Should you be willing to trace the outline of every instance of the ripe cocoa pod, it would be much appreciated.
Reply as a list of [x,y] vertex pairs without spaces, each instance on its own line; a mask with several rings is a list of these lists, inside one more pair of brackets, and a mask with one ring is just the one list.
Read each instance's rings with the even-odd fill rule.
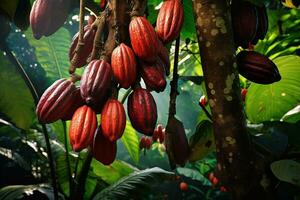
[[137,70],[136,61],[134,53],[131,48],[126,45],[122,42],[120,45],[113,50],[111,60],[111,65],[114,76],[122,88],[128,89],[134,82],[136,79]]
[[82,98],[83,98],[88,105],[96,105],[96,103],[104,99],[111,85],[111,78],[112,72],[110,64],[103,60],[94,60],[89,63],[89,64],[84,71],[83,75],[82,76],[80,85],[81,93]]
[[100,162],[105,165],[110,165],[115,160],[117,151],[117,147],[116,142],[112,142],[109,140],[102,134],[101,129],[99,126],[95,134],[92,147],[92,153],[94,158]]
[[177,164],[181,166],[184,166],[188,157],[190,152],[188,142],[182,122],[175,118],[176,117],[171,117],[168,121],[168,123],[166,129],[166,133],[165,144],[170,163],[172,167],[173,168],[175,164]]
[[153,64],[143,63],[141,69],[141,75],[147,87],[147,89],[157,91],[155,92],[160,92],[164,90],[166,87],[166,81],[165,72],[163,64],[160,60],[159,57],[157,61],[157,62]]
[[103,135],[112,142],[118,140],[122,136],[125,129],[126,123],[126,116],[125,111],[123,106],[118,100],[114,99],[109,99],[104,106],[102,110],[101,117],[101,126]]
[[69,134],[70,142],[74,151],[78,152],[92,144],[94,136],[97,126],[97,121],[96,114],[91,108],[86,105],[85,105],[78,108],[73,115],[69,130]]
[[39,120],[44,123],[50,123],[58,120],[62,118],[67,112],[73,103],[74,99],[74,98],[73,94],[76,89],[76,88],[75,84],[71,81],[66,79],[59,79],[52,84],[43,94],[37,106],[36,112]]
[[140,88],[137,88],[129,95],[127,105],[128,113],[132,126],[138,131],[146,135],[151,136],[152,136],[157,120],[157,109],[155,101],[151,94],[148,90]]
[[165,43],[172,41],[178,37],[184,20],[184,10],[183,5],[182,5],[180,0],[168,0],[164,1],[159,11],[156,24],[156,31],[160,39]]
[[258,25],[256,33],[254,38],[252,42],[251,43],[255,45],[258,41],[259,39],[263,40],[265,37],[268,30],[268,18],[267,11],[265,6],[259,7],[260,6],[256,6],[258,15]]
[[158,38],[153,27],[145,17],[134,17],[131,21],[129,25],[129,33],[132,46],[133,49],[135,54],[140,58],[145,61],[151,62],[155,61],[158,53],[158,50],[157,52],[159,46],[158,42]]
[[163,42],[159,41],[159,44],[160,48],[159,46],[158,56],[163,63],[165,68],[166,73],[167,77],[170,73],[170,64],[169,53],[167,49],[162,43]]
[[33,35],[36,39],[40,39],[43,36],[49,36],[51,35],[59,29],[64,23],[67,18],[69,9],[70,7],[70,0],[36,0],[33,4],[30,14],[30,24],[32,28],[33,34]]
[[[84,27],[84,35],[83,39],[84,45],[82,50],[79,55],[77,63],[73,63],[74,66],[78,68],[83,66],[87,64],[87,60],[92,51],[93,47],[93,44],[96,31],[93,29],[88,25]],[[74,57],[76,48],[78,43],[79,35],[80,34],[76,33],[73,38],[72,41],[71,46],[69,50],[69,60],[72,61],[73,57]]]
[[71,95],[73,100],[74,101],[70,102],[70,106],[65,112],[62,118],[62,120],[68,121],[66,120],[71,120],[73,115],[77,109],[83,105],[84,105],[84,101],[81,96],[80,92],[80,88],[78,87]]
[[239,2],[234,2],[232,5],[231,13],[232,19],[232,26],[234,35],[234,39],[236,46],[242,46],[243,48],[247,48],[250,42],[251,43],[255,37],[256,32],[258,27],[258,20],[257,9],[255,5],[247,1],[237,1]]
[[281,80],[281,77],[278,69],[276,65],[267,57],[257,52],[251,51],[242,51],[236,56],[237,60],[238,70],[240,74],[249,80],[256,83],[263,84],[270,84]]

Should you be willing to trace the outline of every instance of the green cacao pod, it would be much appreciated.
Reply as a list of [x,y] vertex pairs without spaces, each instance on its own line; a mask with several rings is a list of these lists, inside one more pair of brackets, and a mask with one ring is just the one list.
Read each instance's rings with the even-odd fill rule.
[[31,9],[30,16],[30,24],[32,28],[33,34],[33,35],[36,39],[40,39],[43,36],[49,36],[53,34],[55,32],[63,25],[67,18],[71,2],[69,1],[71,0],[35,0]]
[[236,56],[237,60],[238,70],[240,74],[249,80],[256,83],[263,84],[270,84],[281,80],[281,77],[278,69],[276,65],[267,57],[257,52],[251,51],[242,51]]
[[101,127],[103,135],[112,142],[118,140],[122,136],[125,129],[126,123],[126,116],[125,111],[123,105],[118,100],[114,99],[109,99],[105,104],[102,110],[101,117]]
[[69,134],[70,142],[74,151],[78,152],[92,144],[94,136],[97,126],[97,121],[96,114],[91,108],[86,105],[79,107],[75,112],[72,118],[69,130]]
[[64,116],[68,111],[73,103],[75,99],[74,95],[76,90],[76,86],[75,85],[72,81],[65,79],[59,79],[50,86],[43,94],[37,106],[36,112],[39,120],[44,123],[50,123],[58,120],[64,117]]
[[117,151],[117,146],[115,141],[113,142],[112,142],[103,135],[101,131],[101,128],[99,127],[96,132],[94,138],[92,148],[92,153],[94,158],[100,162],[105,165],[110,165],[115,160]]

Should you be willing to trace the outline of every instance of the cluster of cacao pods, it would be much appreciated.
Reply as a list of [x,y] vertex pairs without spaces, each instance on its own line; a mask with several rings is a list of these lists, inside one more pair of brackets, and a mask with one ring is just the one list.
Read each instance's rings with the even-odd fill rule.
[[[80,151],[85,148],[90,148],[92,155],[103,164],[108,165],[114,161],[117,151],[116,141],[122,137],[126,124],[126,114],[122,103],[118,101],[116,90],[123,88],[127,90],[130,86],[133,90],[127,100],[127,112],[132,125],[139,132],[147,136],[153,136],[154,141],[164,142],[164,129],[161,125],[155,129],[157,121],[157,110],[156,103],[150,91],[162,92],[166,86],[166,77],[170,70],[169,52],[164,45],[178,37],[183,21],[183,7],[180,0],[166,0],[163,4],[159,12],[156,29],[152,27],[148,20],[142,16],[132,15],[128,30],[130,38],[130,43],[120,42],[111,53],[111,58],[103,57],[90,60],[91,53],[94,48],[96,30],[93,25],[95,18],[89,17],[88,24],[84,28],[83,41],[79,42],[79,32],[74,36],[69,53],[69,58],[75,68],[86,66],[80,80],[80,87],[75,86],[78,77],[73,75],[70,79],[60,79],[53,83],[43,94],[38,104],[36,112],[39,120],[44,123],[51,123],[58,120],[71,120],[69,131],[70,142],[74,151]],[[44,35],[48,36],[55,32],[65,19],[62,13],[67,13],[68,3],[62,5],[60,0],[49,1],[45,0],[36,0],[31,11],[30,20],[34,35],[38,39]],[[141,137],[141,148],[150,148],[153,140],[149,137]],[[59,20],[55,21],[51,16],[46,16],[52,12]],[[140,83],[142,77],[147,89],[142,88]],[[97,116],[101,112],[101,121],[97,123]],[[78,51],[78,43],[83,44],[82,49]]]

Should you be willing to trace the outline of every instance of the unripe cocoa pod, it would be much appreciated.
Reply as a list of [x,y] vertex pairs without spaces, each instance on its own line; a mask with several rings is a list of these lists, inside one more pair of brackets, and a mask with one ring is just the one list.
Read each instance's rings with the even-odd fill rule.
[[109,140],[102,134],[101,129],[99,126],[95,134],[93,143],[92,148],[92,153],[94,158],[100,162],[105,165],[110,165],[115,160],[117,151],[117,147],[116,142],[112,142]]
[[250,42],[251,43],[255,37],[256,32],[258,27],[258,20],[257,9],[255,5],[247,1],[237,1],[239,2],[234,2],[232,5],[231,13],[232,19],[232,26],[234,35],[234,39],[236,46],[242,46],[243,48],[247,48]]
[[66,79],[59,79],[52,84],[43,94],[37,106],[36,112],[39,120],[44,123],[50,123],[58,120],[62,118],[69,109],[71,106],[74,100],[74,98],[73,94],[76,89],[76,88],[75,84],[71,81]]
[[118,100],[114,99],[109,99],[105,104],[102,110],[101,117],[101,126],[103,135],[112,142],[118,140],[122,136],[125,129],[126,123],[126,116],[125,111],[123,106]]
[[166,87],[166,83],[165,70],[163,64],[160,60],[159,58],[158,58],[156,63],[153,64],[143,63],[141,69],[141,75],[147,87],[147,89],[157,91],[155,92],[160,92],[164,90]]
[[258,25],[256,33],[254,38],[252,42],[252,44],[256,45],[259,39],[263,40],[265,37],[268,30],[268,18],[267,11],[265,6],[259,7],[260,6],[256,6],[258,15]]
[[158,38],[153,27],[145,17],[134,17],[131,21],[129,25],[129,33],[132,46],[133,49],[135,54],[140,58],[145,61],[151,62],[155,61],[158,53],[158,48],[159,46],[158,42]]
[[129,95],[127,105],[128,113],[132,126],[138,131],[146,135],[151,136],[152,136],[157,120],[157,109],[155,101],[153,97],[149,91],[145,89],[139,88],[137,88]]
[[170,64],[169,53],[167,49],[162,43],[163,42],[159,41],[159,44],[160,48],[159,46],[158,56],[163,63],[165,68],[166,75],[168,76],[170,73]]
[[32,28],[33,34],[33,36],[37,39],[39,39],[43,36],[49,36],[51,35],[59,29],[64,23],[67,18],[70,5],[70,0],[36,0],[33,4],[30,14],[30,24]]
[[113,50],[111,60],[111,65],[114,76],[120,85],[122,87],[126,89],[127,89],[133,84],[136,79],[137,70],[136,64],[137,66],[136,61],[134,53],[131,48],[126,45],[122,42],[120,45]]
[[82,76],[80,85],[81,93],[82,98],[83,98],[88,105],[92,104],[94,105],[98,102],[104,99],[111,85],[111,78],[112,72],[110,64],[103,60],[94,60],[89,63],[89,64],[84,71],[83,75]]
[[236,59],[237,59],[238,70],[240,74],[249,80],[256,83],[263,84],[270,84],[281,80],[281,77],[278,69],[276,65],[267,57],[257,52],[251,51],[242,51],[237,55]]
[[[93,47],[93,44],[96,31],[89,26],[88,25],[84,27],[84,35],[83,39],[84,45],[81,52],[80,52],[77,63],[73,63],[74,66],[78,68],[79,67],[81,67],[87,64],[87,60],[92,51]],[[79,35],[80,34],[76,33],[73,38],[72,41],[71,46],[69,50],[69,60],[72,61],[73,57],[74,57],[76,48],[78,43]]]
[[165,43],[172,41],[178,37],[184,20],[184,10],[183,5],[182,5],[180,0],[167,0],[165,1],[164,1],[159,11],[157,18],[156,27],[156,31],[160,39]]
[[78,108],[73,115],[69,130],[69,134],[70,142],[74,151],[78,152],[92,144],[94,136],[97,126],[97,121],[96,114],[91,108],[86,105],[85,105]]
[[65,112],[62,118],[62,120],[68,121],[66,120],[71,120],[73,115],[77,109],[83,105],[84,105],[84,101],[81,96],[80,92],[80,88],[79,87],[71,94],[73,101],[70,102],[70,106]]
[[177,164],[181,166],[184,166],[188,157],[190,152],[188,142],[182,122],[175,118],[176,117],[173,117],[169,118],[168,123],[166,129],[166,133],[165,144],[167,153],[169,157],[169,161],[171,162],[171,166]]

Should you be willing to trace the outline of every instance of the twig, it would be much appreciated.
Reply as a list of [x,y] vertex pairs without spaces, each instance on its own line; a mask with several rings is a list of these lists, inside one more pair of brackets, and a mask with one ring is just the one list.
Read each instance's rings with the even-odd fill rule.
[[64,144],[66,152],[65,154],[66,158],[67,170],[69,181],[70,194],[71,192],[72,194],[73,188],[73,181],[71,171],[71,167],[69,158],[69,154],[68,143],[67,137],[66,122],[64,121],[62,121],[64,130]]
[[205,106],[200,103],[199,104],[204,112],[208,118],[212,121],[212,117],[210,113],[208,111]]

